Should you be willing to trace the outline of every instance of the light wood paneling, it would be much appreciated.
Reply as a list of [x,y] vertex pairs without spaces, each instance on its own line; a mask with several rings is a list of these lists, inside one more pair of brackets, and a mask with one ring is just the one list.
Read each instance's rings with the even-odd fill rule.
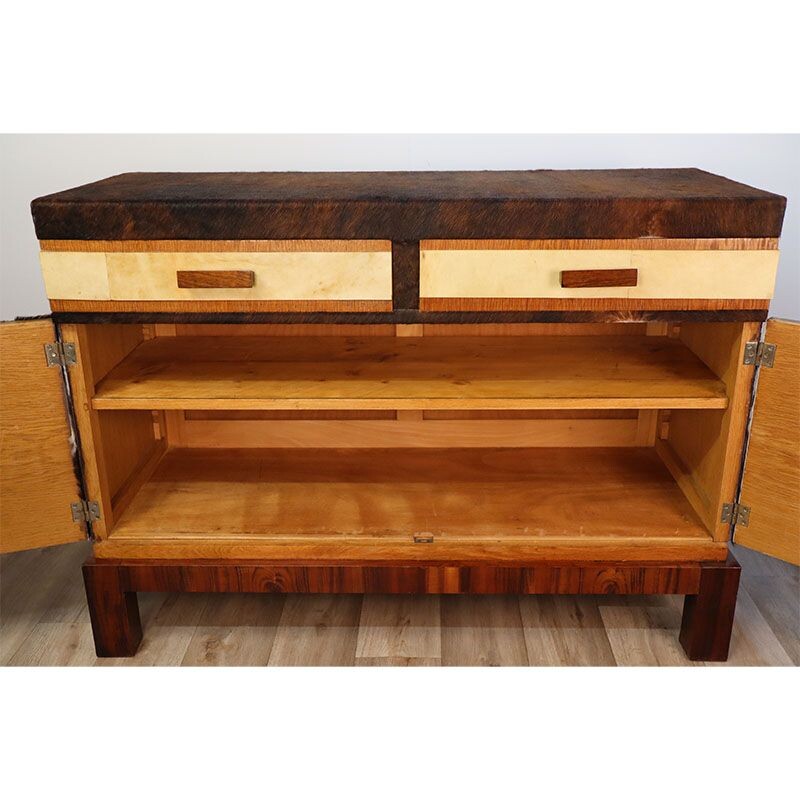
[[447,337],[460,336],[570,336],[610,335],[617,336],[627,335],[638,336],[645,334],[648,323],[619,321],[621,322],[582,323],[453,323],[442,324],[426,323],[422,326],[424,336],[443,336]]
[[[734,251],[698,250],[524,250],[431,250],[420,247],[420,298],[532,298],[586,299],[597,298],[656,299],[667,298],[696,299],[768,299],[772,296],[778,259],[777,251],[744,250]],[[561,286],[560,277],[563,270],[597,270],[638,269],[638,284],[630,287],[568,288]]]
[[79,500],[79,487],[73,466],[61,368],[46,366],[44,345],[55,340],[55,330],[49,318],[0,324],[0,401],[2,410],[0,424],[0,552],[8,552],[76,541],[85,536],[85,528],[72,521],[70,504]]
[[313,337],[276,340],[264,338],[167,337],[147,341],[99,385],[93,404],[95,409],[312,409],[485,409],[722,408],[728,405],[723,384],[680,342],[663,337],[608,337],[450,338],[438,337],[351,338]]
[[748,526],[736,525],[734,534],[736,542],[797,565],[800,564],[800,323],[784,320],[772,319],[766,325],[765,341],[777,346],[775,361],[773,368],[762,367],[759,374],[757,391],[740,498],[742,504],[752,509]]
[[101,414],[92,408],[95,386],[104,375],[143,341],[142,326],[128,325],[69,325],[61,326],[62,336],[76,345],[77,363],[69,372],[75,415],[80,433],[84,480],[90,499],[97,501],[101,509],[101,519],[93,523],[93,534],[102,539],[113,526],[115,518],[130,500],[139,482],[143,481],[154,467],[166,443],[156,437],[152,416],[149,410],[120,414]]
[[758,338],[759,327],[757,323],[717,323],[711,324],[683,324],[679,337],[725,384],[729,405],[724,411],[710,410],[703,413],[677,409],[670,412],[668,442],[676,458],[664,460],[671,469],[676,462],[682,467],[674,475],[679,482],[690,480],[692,487],[687,496],[702,504],[704,511],[695,506],[717,541],[727,541],[730,536],[730,524],[721,522],[722,505],[735,499],[740,472],[741,460],[751,394],[754,367],[743,365],[745,344]]
[[[41,263],[48,297],[53,300],[142,301],[240,300],[245,301],[317,301],[392,300],[391,252],[374,250],[324,251],[291,250],[276,252],[129,252],[83,253],[52,251],[41,251]],[[251,287],[180,288],[178,280],[178,272],[228,272],[235,271],[252,271],[255,280]]]
[[[421,419],[373,420],[198,420],[190,418],[182,422],[180,438],[173,440],[176,445],[194,448],[235,448],[258,447],[285,448],[311,447],[328,448],[366,448],[531,447],[618,447],[647,445],[649,441],[635,419],[573,419],[425,420]],[[399,414],[422,414],[422,412],[408,411]],[[182,412],[165,412],[170,415]]]
[[363,312],[392,312],[392,304],[390,300],[365,301],[361,300],[219,300],[206,301],[201,299],[182,301],[140,301],[118,300],[113,301],[79,300],[54,300],[49,301],[52,312],[93,313],[141,313],[145,314],[160,313],[196,313],[209,314],[232,313],[244,314],[253,313],[299,313],[344,312],[348,313]]
[[84,301],[107,300],[111,298],[105,253],[40,252],[40,261],[42,273],[48,298],[68,298]]
[[307,323],[303,324],[220,324],[200,323],[196,324],[175,324],[175,334],[181,336],[237,336],[297,337],[308,336],[317,337],[326,336],[343,337],[391,336],[395,334],[395,325],[387,324],[379,325]]

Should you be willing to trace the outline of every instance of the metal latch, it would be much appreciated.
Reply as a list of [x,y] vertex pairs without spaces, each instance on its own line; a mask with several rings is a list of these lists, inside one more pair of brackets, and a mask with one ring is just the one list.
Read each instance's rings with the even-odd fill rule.
[[72,519],[76,523],[90,522],[98,520],[101,518],[99,506],[98,502],[94,501],[80,501],[71,504]]
[[764,342],[752,341],[746,343],[744,352],[743,365],[753,365],[757,364],[764,367],[772,368],[774,364],[777,345]]
[[749,522],[751,507],[735,503],[726,503],[722,505],[721,523],[729,523],[734,521],[736,525],[740,525],[747,528]]
[[414,534],[413,539],[415,543],[434,543],[434,535],[430,533],[420,533],[418,534]]
[[47,367],[58,366],[65,366],[73,365],[77,363],[76,351],[74,343],[56,341],[58,342],[48,343],[44,346],[46,358]]

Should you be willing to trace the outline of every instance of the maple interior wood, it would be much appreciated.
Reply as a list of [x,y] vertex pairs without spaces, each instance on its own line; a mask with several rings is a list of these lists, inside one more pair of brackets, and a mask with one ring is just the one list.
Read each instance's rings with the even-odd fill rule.
[[420,557],[440,551],[430,545],[414,544],[414,534],[430,534],[437,546],[510,543],[527,549],[535,557],[540,544],[553,554],[560,548],[591,544],[604,554],[610,546],[620,553],[651,540],[656,552],[660,543],[712,552],[709,534],[655,453],[650,448],[525,449],[361,450],[302,450],[170,450],[124,512],[109,541],[227,540],[272,542],[296,547],[326,545],[371,546],[370,557],[380,558],[380,545],[410,545]]
[[416,410],[479,409],[726,408],[725,384],[678,340],[657,336],[519,337],[158,337],[141,344],[98,385],[93,402],[94,409],[242,410],[247,409],[371,409]]

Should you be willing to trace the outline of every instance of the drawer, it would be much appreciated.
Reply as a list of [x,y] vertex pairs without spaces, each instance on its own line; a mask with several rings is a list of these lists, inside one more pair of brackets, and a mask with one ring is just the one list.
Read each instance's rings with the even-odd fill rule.
[[614,248],[612,243],[605,248],[589,249],[585,244],[565,242],[563,250],[540,242],[462,242],[430,241],[420,243],[420,286],[421,308],[446,309],[448,305],[436,301],[459,300],[458,308],[481,307],[481,299],[506,300],[537,298],[564,302],[601,299],[648,300],[751,300],[767,302],[773,293],[778,254],[775,249],[677,249],[688,245],[676,243],[674,249],[660,242],[660,248]]
[[[285,303],[287,308],[298,302],[310,303],[375,301],[390,308],[392,293],[391,243],[386,241],[298,242],[230,243],[232,250],[225,250],[223,243],[148,243],[126,242],[124,250],[69,251],[47,249],[57,243],[43,243],[41,258],[47,293],[50,300],[60,300],[180,302],[226,301],[229,306],[240,300],[250,306],[259,301]],[[102,243],[82,242],[73,245],[101,247]],[[169,250],[170,244],[181,249]]]

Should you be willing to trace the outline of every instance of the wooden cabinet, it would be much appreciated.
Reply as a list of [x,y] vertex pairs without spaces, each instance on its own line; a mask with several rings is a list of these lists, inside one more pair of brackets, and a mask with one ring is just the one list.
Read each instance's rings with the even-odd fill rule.
[[[760,343],[777,263],[784,199],[694,170],[584,172],[186,175],[122,175],[32,203],[53,318],[3,325],[3,551],[92,537],[95,553],[83,570],[99,655],[131,654],[141,638],[136,591],[208,591],[674,593],[688,596],[681,639],[692,659],[726,658],[739,573],[726,548],[732,533],[743,543],[798,561],[798,482],[797,327],[776,327],[777,351]],[[760,390],[743,489],[739,487],[755,376]],[[780,475],[774,501],[764,470]]]

